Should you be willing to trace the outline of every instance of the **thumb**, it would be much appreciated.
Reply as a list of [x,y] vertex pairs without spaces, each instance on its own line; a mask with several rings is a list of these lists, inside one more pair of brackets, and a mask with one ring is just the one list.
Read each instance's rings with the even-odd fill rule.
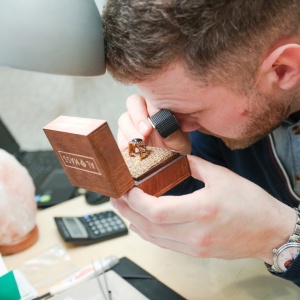
[[191,144],[190,139],[187,133],[180,131],[182,130],[178,130],[176,131],[166,138],[164,140],[165,144],[171,149],[177,152],[189,154],[191,153]]
[[223,167],[216,165],[201,158],[191,155],[187,155],[188,159],[192,177],[199,180],[203,182],[209,182],[211,178],[212,179],[220,175],[220,171],[221,173],[223,169]]

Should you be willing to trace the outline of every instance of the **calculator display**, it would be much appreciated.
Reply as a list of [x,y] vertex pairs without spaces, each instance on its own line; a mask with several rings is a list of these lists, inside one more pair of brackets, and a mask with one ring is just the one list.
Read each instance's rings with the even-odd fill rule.
[[74,217],[63,217],[62,220],[64,223],[71,236],[71,237],[78,238],[84,238],[88,237],[88,233],[87,231],[80,220],[78,218]]

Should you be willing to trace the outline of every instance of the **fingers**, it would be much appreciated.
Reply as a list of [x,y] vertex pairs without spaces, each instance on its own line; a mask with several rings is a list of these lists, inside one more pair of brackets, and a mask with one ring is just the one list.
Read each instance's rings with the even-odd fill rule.
[[120,149],[124,149],[128,147],[128,142],[135,138],[138,138],[145,139],[145,136],[140,133],[138,129],[135,125],[132,119],[130,114],[128,112],[124,113],[123,113],[119,119],[118,124],[119,127],[118,132],[117,138],[118,144]]
[[148,145],[165,148],[178,152],[190,154],[191,150],[191,145],[188,134],[179,130],[163,140],[152,126],[148,119],[149,115],[157,112],[157,108],[151,107],[148,106],[146,100],[140,95],[135,94],[128,97],[126,104],[127,108],[127,112],[121,115],[118,122],[119,128],[117,138],[119,148],[123,150],[128,147],[128,142],[135,138],[140,138],[146,141]]
[[[146,217],[141,214],[137,211],[130,207],[128,203],[122,199],[111,199],[114,206],[119,212],[123,216],[142,231],[149,236],[154,236],[158,237],[172,239],[170,240],[184,239],[184,234],[181,236],[180,232],[185,232],[184,228],[184,224],[189,224],[184,222],[180,224],[173,222],[151,221]],[[168,234],[165,233],[168,232]]]
[[[122,197],[126,202],[129,207],[134,211],[141,215],[152,223],[156,224],[179,223],[189,222],[197,218],[198,214],[201,210],[198,210],[200,202],[198,200],[199,195],[195,194],[191,194],[178,197],[179,196],[166,196],[156,197],[148,195],[138,188],[133,188],[126,194]],[[124,216],[130,220],[133,220],[132,216],[126,215],[127,211],[122,211],[122,215],[124,212]]]
[[124,209],[120,213],[126,218],[133,221],[137,215],[133,215],[133,212],[137,213],[150,222],[154,224],[169,224],[191,222],[194,220],[201,220],[205,221],[213,218],[218,212],[217,202],[212,200],[212,194],[209,194],[210,190],[208,187],[213,186],[215,182],[215,178],[220,178],[217,176],[223,176],[218,174],[224,168],[210,163],[202,159],[189,156],[189,161],[193,176],[205,183],[205,188],[202,189],[190,194],[179,196],[167,196],[155,197],[145,193],[140,188],[133,188],[120,199],[115,202],[118,206],[123,203],[120,209]]
[[[133,211],[137,213],[150,222],[154,224],[169,224],[191,222],[195,220],[201,220],[204,222],[207,220],[212,220],[218,213],[218,201],[212,197],[219,197],[219,193],[211,193],[211,187],[219,186],[218,181],[228,177],[227,169],[208,162],[200,158],[189,156],[188,157],[193,177],[197,178],[205,183],[205,188],[202,189],[190,194],[179,196],[167,196],[155,197],[147,194],[138,188],[134,188],[122,196],[122,200],[125,200],[127,205]],[[131,212],[125,210],[122,214],[127,218],[132,221],[135,219]]]
[[192,177],[199,180],[203,182],[207,185],[211,182],[215,182],[218,178],[228,171],[228,170],[223,167],[216,165],[201,158],[192,155],[188,155],[188,160],[191,172]]
[[148,116],[149,116],[146,103],[144,98],[139,95],[135,94],[128,97],[126,104],[128,112],[131,118],[133,124],[141,136],[146,137],[150,134],[152,130],[152,126],[148,120]]
[[146,234],[133,225],[131,223],[130,228],[130,230],[134,232],[140,236],[141,238],[162,248],[168,249],[174,251],[197,257],[206,257],[208,252],[209,251],[205,251],[205,249],[200,249],[199,251],[198,247],[194,247],[189,244],[182,241],[177,238],[178,239],[171,239],[152,236]]
[[163,140],[168,147],[170,149],[174,151],[182,153],[189,154],[191,153],[191,144],[190,139],[187,133],[182,132],[181,130],[177,130],[177,131],[171,134],[170,136]]
[[140,138],[146,140],[149,135],[150,135],[152,131],[152,127],[148,120],[148,116],[147,107],[144,99],[139,95],[131,95],[127,100],[127,107],[128,111],[122,114],[118,122],[119,127],[118,132],[117,138],[120,149],[124,149],[128,146],[128,142],[135,138]]
[[[202,239],[195,230],[193,222],[178,224],[179,223],[171,224],[156,224],[152,223],[141,215],[131,209],[124,199],[111,199],[112,204],[119,212],[122,215],[131,222],[129,229],[138,234],[143,239],[159,246],[165,248],[195,256],[203,256],[208,246],[207,239],[204,234]],[[199,249],[199,241],[203,240],[201,249]],[[205,224],[200,227],[204,230]]]
[[130,139],[128,139],[120,128],[118,129],[117,138],[117,143],[119,147],[120,150],[124,150],[124,149],[128,148],[128,141],[129,143]]

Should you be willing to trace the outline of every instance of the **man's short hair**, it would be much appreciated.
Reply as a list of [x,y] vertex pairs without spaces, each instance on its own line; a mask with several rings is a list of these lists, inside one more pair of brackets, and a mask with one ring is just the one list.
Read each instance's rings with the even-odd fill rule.
[[178,60],[184,64],[188,73],[207,82],[229,81],[236,77],[244,81],[243,76],[253,78],[261,62],[269,49],[281,40],[286,39],[298,33],[300,18],[300,0],[294,0],[197,0],[158,0],[154,1],[142,0],[108,0],[104,8],[103,17],[105,36],[107,68],[114,78],[124,83],[136,83],[153,78],[161,73],[172,63]]

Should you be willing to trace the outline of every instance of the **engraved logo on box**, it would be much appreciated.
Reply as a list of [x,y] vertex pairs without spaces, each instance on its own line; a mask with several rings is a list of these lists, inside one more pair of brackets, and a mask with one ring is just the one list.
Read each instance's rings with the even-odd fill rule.
[[62,151],[57,151],[60,155],[62,160],[67,167],[78,169],[87,172],[95,174],[102,175],[94,159],[95,158],[80,155],[66,152]]

